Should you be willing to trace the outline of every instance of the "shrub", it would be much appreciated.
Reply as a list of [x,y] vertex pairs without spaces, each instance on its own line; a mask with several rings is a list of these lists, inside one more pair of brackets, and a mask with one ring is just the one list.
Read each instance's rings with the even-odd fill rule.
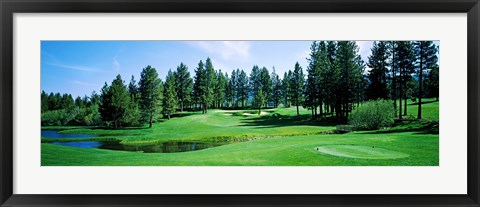
[[370,101],[362,104],[362,105],[352,112],[349,122],[357,129],[366,130],[374,130],[389,126],[394,123],[394,112],[393,105],[391,102],[384,100],[376,100],[374,101]]

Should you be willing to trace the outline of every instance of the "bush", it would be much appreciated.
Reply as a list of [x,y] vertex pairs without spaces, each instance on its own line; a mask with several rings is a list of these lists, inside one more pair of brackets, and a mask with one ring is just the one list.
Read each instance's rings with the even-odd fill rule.
[[352,112],[349,122],[357,129],[366,130],[374,130],[389,126],[394,123],[394,112],[393,105],[391,102],[384,100],[376,100],[374,101],[370,101],[362,104],[362,105]]

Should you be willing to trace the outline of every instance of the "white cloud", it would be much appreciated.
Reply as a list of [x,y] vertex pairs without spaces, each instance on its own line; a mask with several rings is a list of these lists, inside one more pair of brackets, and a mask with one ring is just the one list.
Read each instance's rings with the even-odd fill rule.
[[46,64],[57,67],[71,70],[75,70],[89,72],[101,72],[101,70],[99,69],[88,67],[74,65],[70,65],[55,63],[46,63]]
[[227,72],[228,74],[232,74],[231,73],[233,69],[226,65],[216,59],[211,58],[213,59],[211,59],[213,65],[215,69],[216,70],[217,70],[221,69],[223,74],[224,73]]
[[368,57],[371,53],[371,48],[373,44],[373,41],[358,41],[356,42],[359,48],[359,52],[363,60],[366,62],[368,61]]
[[195,42],[191,42],[191,46],[192,45],[203,50],[208,53],[212,55],[219,55],[222,59],[226,60],[230,60],[234,58],[249,58],[250,54],[251,43],[246,41],[197,41]]
[[119,61],[118,62],[117,57],[116,55],[113,59],[113,61],[112,66],[115,71],[116,72],[118,73],[119,72],[121,67]]

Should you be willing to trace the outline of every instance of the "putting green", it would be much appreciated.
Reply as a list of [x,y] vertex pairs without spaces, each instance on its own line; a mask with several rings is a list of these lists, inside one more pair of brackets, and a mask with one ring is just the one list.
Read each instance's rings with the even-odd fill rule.
[[325,145],[316,147],[314,149],[322,153],[335,156],[351,158],[370,159],[395,159],[408,157],[410,155],[395,151],[378,148],[371,146],[346,145]]

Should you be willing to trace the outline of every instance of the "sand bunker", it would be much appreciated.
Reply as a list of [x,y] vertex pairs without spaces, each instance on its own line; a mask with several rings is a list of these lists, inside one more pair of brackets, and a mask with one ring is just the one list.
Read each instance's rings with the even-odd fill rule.
[[[249,113],[243,113],[244,116],[254,116],[258,115],[258,113],[253,113],[255,114]],[[261,115],[269,114],[267,112],[263,112],[263,111],[259,114]]]

